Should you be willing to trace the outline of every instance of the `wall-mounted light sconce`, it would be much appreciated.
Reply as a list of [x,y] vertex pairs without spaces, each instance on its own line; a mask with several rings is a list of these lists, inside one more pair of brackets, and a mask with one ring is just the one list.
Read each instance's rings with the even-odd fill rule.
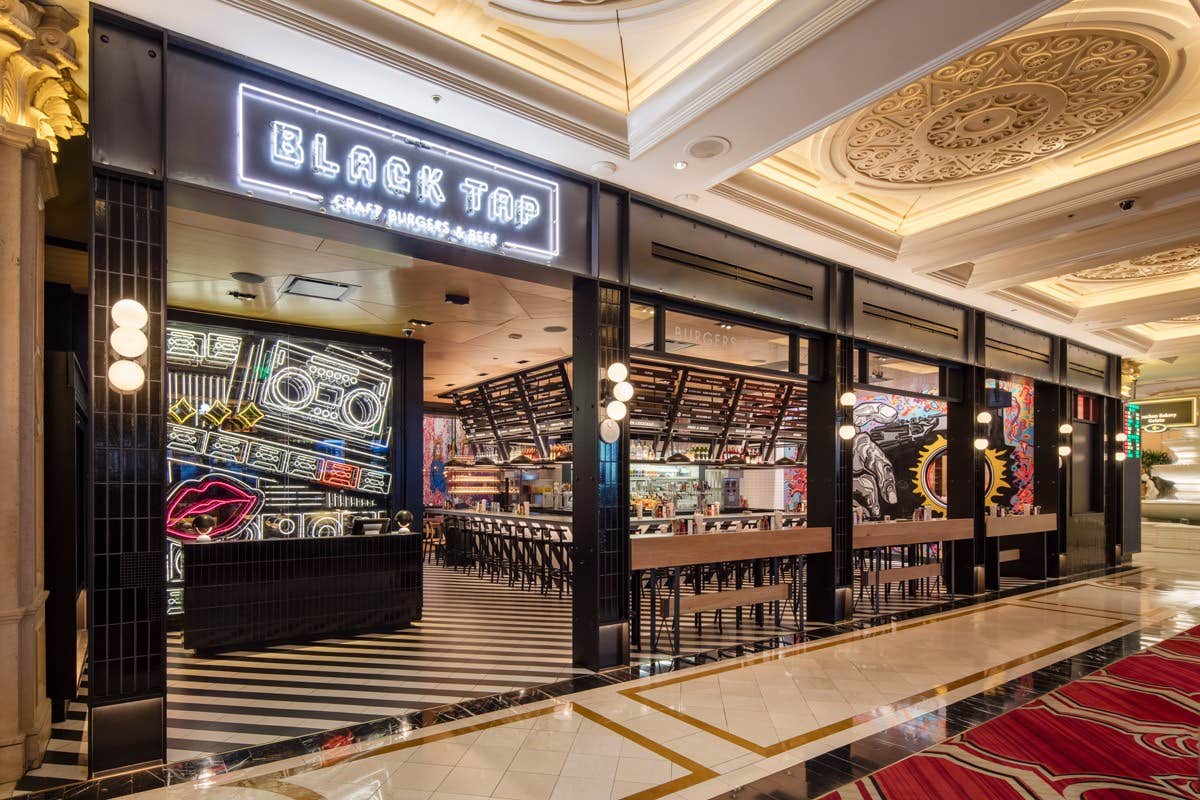
[[1059,457],[1066,457],[1070,455],[1072,451],[1070,445],[1060,445],[1057,450]]
[[1063,423],[1058,427],[1058,432],[1063,435],[1070,435],[1073,431],[1073,426],[1069,423]]
[[993,415],[988,411],[985,410],[978,413],[976,418],[978,423],[986,425],[991,423],[993,419]]
[[1118,449],[1114,454],[1114,458],[1118,463],[1122,462],[1126,460],[1126,454],[1123,449]]
[[131,393],[140,389],[145,383],[145,371],[142,365],[135,360],[143,357],[148,348],[148,340],[143,330],[149,322],[148,312],[141,303],[132,299],[126,298],[118,301],[111,308],[110,315],[115,327],[110,333],[109,342],[112,349],[120,358],[110,362],[107,372],[109,383],[112,388],[123,393]]
[[838,429],[838,435],[843,440],[848,441],[854,438],[857,434],[857,430],[854,425],[848,424],[843,424]]
[[612,362],[605,371],[605,375],[612,385],[612,399],[607,402],[604,408],[604,416],[600,423],[600,436],[602,441],[608,444],[616,442],[620,436],[620,421],[626,418],[628,411],[627,403],[633,399],[634,393],[633,385],[628,381],[629,373],[628,367],[623,362]]
[[840,397],[840,405],[847,407],[851,407],[855,405],[857,399],[855,393],[851,391],[846,391]]
[[983,437],[979,437],[974,440],[974,448],[978,451],[985,451],[988,447],[990,443],[988,439]]

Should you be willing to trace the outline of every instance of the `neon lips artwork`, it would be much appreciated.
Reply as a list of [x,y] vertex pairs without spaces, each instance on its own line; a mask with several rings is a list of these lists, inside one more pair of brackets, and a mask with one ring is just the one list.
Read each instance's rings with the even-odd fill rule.
[[197,515],[206,514],[213,516],[218,522],[208,535],[214,539],[236,532],[254,515],[261,509],[264,501],[263,493],[229,476],[221,475],[209,475],[198,479],[190,479],[177,484],[168,497],[166,505],[166,534],[180,539],[193,540],[197,538],[197,533],[191,529],[191,522]]

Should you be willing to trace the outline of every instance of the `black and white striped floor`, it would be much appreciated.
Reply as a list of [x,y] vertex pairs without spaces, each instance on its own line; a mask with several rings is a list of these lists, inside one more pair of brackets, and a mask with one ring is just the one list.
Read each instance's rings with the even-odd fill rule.
[[86,779],[87,775],[86,760],[86,683],[80,687],[78,698],[69,704],[65,721],[52,724],[49,743],[41,765],[25,774],[16,784],[13,792],[14,796],[56,787]]

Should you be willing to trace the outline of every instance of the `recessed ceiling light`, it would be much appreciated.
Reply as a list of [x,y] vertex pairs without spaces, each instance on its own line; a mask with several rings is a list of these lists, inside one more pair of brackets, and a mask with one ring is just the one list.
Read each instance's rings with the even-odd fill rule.
[[265,282],[265,277],[257,273],[241,271],[230,273],[231,278],[239,282],[258,285]]
[[434,380],[434,377],[432,376],[424,376],[423,380],[428,381]]
[[544,332],[551,333],[561,333],[567,331],[566,327],[559,325],[551,325],[543,328]]
[[673,168],[676,170],[685,170],[688,166],[688,162],[683,160],[679,160],[673,163]]
[[454,383],[446,383],[445,386],[448,387],[453,387],[454,385]]
[[479,377],[485,377],[489,374],[485,372],[481,372],[476,374]]
[[697,204],[700,199],[698,195],[693,193],[682,193],[674,197],[674,199],[677,203],[689,205]]
[[435,323],[425,320],[415,319],[410,319],[409,324],[419,327],[428,327]]
[[522,359],[515,362],[519,365],[521,365],[529,363],[529,359]]
[[524,334],[518,333],[508,333],[508,338],[512,340],[518,340],[522,338]]
[[591,165],[590,172],[595,175],[611,175],[617,171],[617,165],[611,161],[597,161]]

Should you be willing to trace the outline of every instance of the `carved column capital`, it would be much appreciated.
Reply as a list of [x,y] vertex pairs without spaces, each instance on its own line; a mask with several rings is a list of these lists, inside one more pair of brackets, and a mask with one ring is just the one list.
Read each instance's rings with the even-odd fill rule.
[[71,33],[79,21],[62,7],[31,0],[0,0],[0,120],[32,129],[35,137],[56,153],[59,140],[82,134],[84,130],[80,105],[85,99],[85,94],[72,77],[79,68]]

